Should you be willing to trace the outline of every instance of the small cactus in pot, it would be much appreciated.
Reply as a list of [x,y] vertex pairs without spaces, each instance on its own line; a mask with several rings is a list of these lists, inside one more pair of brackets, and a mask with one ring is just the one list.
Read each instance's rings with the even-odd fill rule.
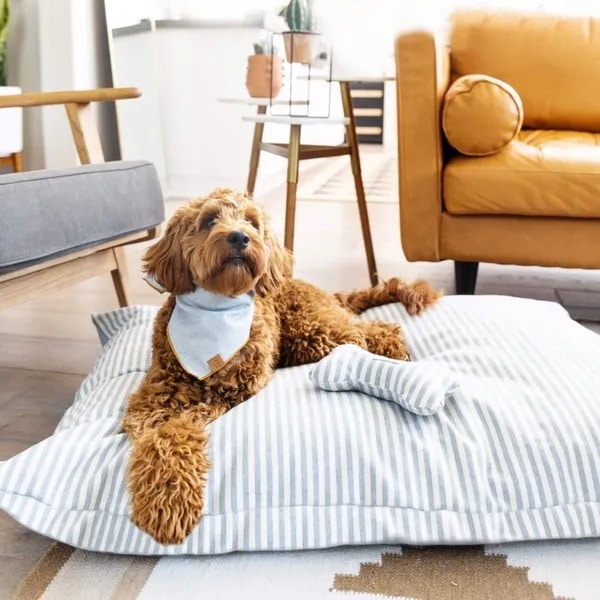
[[296,32],[302,32],[311,31],[312,23],[312,18],[309,6],[305,0],[290,0],[289,4],[285,7],[283,15],[290,30]]
[[253,44],[255,54],[248,56],[248,61],[246,79],[246,87],[251,97],[270,98],[275,98],[279,93],[283,85],[283,58],[278,55],[277,48],[273,47],[269,40],[262,40]]
[[253,46],[254,50],[254,54],[258,55],[265,54],[278,54],[278,48],[272,45],[271,41],[268,39],[262,39],[259,41],[254,43]]
[[286,55],[288,62],[292,62],[304,64],[311,64],[313,61],[313,46],[315,26],[315,22],[313,6],[313,0],[290,0],[286,7],[283,8],[279,14],[284,18],[290,31],[283,33]]

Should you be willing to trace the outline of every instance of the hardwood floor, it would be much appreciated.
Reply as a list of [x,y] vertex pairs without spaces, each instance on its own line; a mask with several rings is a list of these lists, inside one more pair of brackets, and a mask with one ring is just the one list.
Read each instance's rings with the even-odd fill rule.
[[[109,275],[93,279],[58,293],[0,312],[0,460],[5,460],[50,435],[62,414],[72,401],[75,391],[99,354],[100,346],[90,319],[90,313],[117,308],[117,302]],[[366,287],[369,283],[356,206],[352,202],[318,201],[300,201],[297,209],[296,234],[296,275],[332,291]],[[566,305],[575,318],[600,320],[600,272],[573,271],[481,265],[478,294],[507,294],[559,301]],[[429,264],[405,262],[400,245],[397,203],[371,202],[369,210],[379,272],[384,278],[399,274],[407,279],[424,278],[452,294],[452,263]],[[13,589],[48,547],[50,541],[21,527],[4,513],[0,513],[0,600],[10,597]],[[160,304],[163,299],[141,280],[140,257],[145,245],[141,244],[127,248],[126,252],[135,300],[137,304]],[[275,229],[282,238],[285,198],[282,186],[260,199],[271,215]],[[589,325],[600,333],[599,324]],[[176,202],[169,202],[169,209],[173,209]]]

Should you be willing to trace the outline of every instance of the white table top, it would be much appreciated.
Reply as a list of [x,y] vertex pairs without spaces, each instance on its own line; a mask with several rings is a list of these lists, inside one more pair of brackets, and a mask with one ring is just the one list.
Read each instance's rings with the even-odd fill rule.
[[345,117],[322,117],[298,116],[276,115],[248,115],[242,117],[242,120],[257,123],[272,123],[290,125],[349,125],[349,119]]
[[224,103],[249,105],[254,106],[266,106],[275,105],[279,106],[286,105],[306,105],[308,100],[297,100],[281,99],[259,98],[247,96],[248,97],[222,97],[218,98],[218,101]]

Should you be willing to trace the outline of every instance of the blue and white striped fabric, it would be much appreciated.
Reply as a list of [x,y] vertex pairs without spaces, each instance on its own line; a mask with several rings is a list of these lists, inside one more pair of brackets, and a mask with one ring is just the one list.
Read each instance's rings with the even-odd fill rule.
[[440,412],[425,418],[358,392],[326,392],[316,387],[309,377],[311,366],[280,370],[264,391],[211,424],[212,463],[203,520],[182,545],[164,547],[131,525],[124,479],[130,445],[125,435],[116,433],[128,395],[141,381],[149,360],[154,307],[127,308],[94,317],[105,348],[53,436],[0,465],[0,506],[26,527],[83,549],[132,554],[201,554],[248,550],[304,549],[357,544],[455,544],[598,536],[600,532],[600,337],[570,320],[563,308],[551,303],[502,297],[447,297],[420,317],[410,317],[399,304],[372,310],[364,318],[396,321],[403,326],[412,359],[440,362],[460,379],[461,397],[450,397]]
[[327,357],[318,362],[310,373],[311,378],[321,389],[329,391],[360,391],[377,398],[393,402],[418,415],[425,416],[435,414],[444,407],[446,399],[453,396],[458,397],[460,386],[456,378],[445,364],[436,363],[425,359],[416,362],[395,360],[373,354],[355,345],[347,344],[336,347]]

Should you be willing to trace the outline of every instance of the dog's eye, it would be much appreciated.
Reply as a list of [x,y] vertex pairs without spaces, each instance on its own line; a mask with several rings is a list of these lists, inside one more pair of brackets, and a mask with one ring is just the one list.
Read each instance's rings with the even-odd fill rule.
[[215,216],[211,216],[204,219],[201,224],[201,228],[205,230],[210,230],[216,223],[216,218]]
[[257,217],[251,216],[246,216],[245,220],[254,228],[258,231],[260,229],[260,225],[258,219],[255,218]]

